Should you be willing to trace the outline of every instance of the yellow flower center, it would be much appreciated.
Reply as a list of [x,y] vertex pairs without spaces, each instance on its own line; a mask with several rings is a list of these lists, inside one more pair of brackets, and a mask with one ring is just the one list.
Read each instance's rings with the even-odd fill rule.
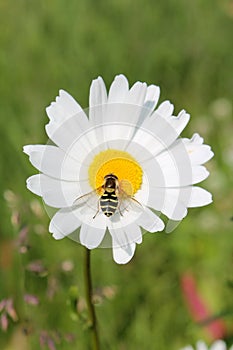
[[106,175],[113,174],[117,177],[121,188],[125,191],[127,195],[133,195],[140,189],[142,182],[142,177],[143,173],[142,169],[138,163],[128,152],[111,149],[108,149],[97,154],[90,165],[89,170],[89,182],[93,189],[98,189],[100,195],[101,193],[101,187],[104,183],[104,178]]

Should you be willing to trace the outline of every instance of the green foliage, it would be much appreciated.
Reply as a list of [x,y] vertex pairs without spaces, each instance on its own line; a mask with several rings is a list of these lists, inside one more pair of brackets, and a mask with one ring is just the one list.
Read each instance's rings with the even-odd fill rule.
[[[0,299],[13,298],[19,321],[9,320],[8,331],[0,331],[0,348],[5,350],[40,349],[39,338],[43,339],[47,348],[52,341],[58,349],[88,349],[88,332],[83,285],[83,248],[71,240],[55,241],[48,233],[48,219],[39,200],[25,189],[25,179],[35,172],[22,152],[22,145],[47,142],[43,127],[48,122],[44,111],[62,87],[70,92],[84,107],[88,107],[88,93],[91,80],[99,75],[103,76],[108,86],[116,74],[125,73],[131,83],[139,80],[160,85],[162,89],[162,99],[169,98],[175,103],[177,113],[183,107],[193,115],[184,136],[189,136],[198,131],[213,148],[216,157],[208,165],[212,176],[202,185],[214,194],[214,203],[206,208],[190,210],[190,214],[172,234],[147,234],[132,261],[127,266],[118,266],[113,262],[110,250],[102,249],[94,251],[92,256],[96,306],[103,349],[120,350],[142,349],[174,350],[200,339],[211,340],[207,330],[196,323],[189,312],[182,295],[180,280],[187,271],[194,276],[200,293],[205,300],[213,315],[221,315],[227,329],[226,336],[232,336],[233,307],[232,300],[232,272],[233,232],[232,209],[233,195],[232,186],[233,154],[232,131],[232,26],[233,13],[231,0],[177,1],[88,0],[50,1],[9,0],[0,2],[0,94],[1,98],[0,121],[1,153],[0,168],[1,174],[0,225]],[[40,305],[34,305],[24,301],[25,294],[36,296]]]

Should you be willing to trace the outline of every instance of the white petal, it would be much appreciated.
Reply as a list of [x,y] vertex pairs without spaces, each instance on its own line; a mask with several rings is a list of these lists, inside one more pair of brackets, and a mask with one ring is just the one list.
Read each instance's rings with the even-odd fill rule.
[[124,229],[128,238],[128,242],[130,243],[134,243],[133,242],[138,244],[142,243],[142,233],[140,228],[137,224],[131,223],[133,224],[126,226],[128,227],[124,227]]
[[203,144],[204,140],[198,133],[197,133],[193,134],[193,135],[191,140],[195,143],[200,145]]
[[72,181],[77,181],[80,168],[81,165],[62,150],[56,146],[46,145],[28,145],[24,147],[24,152],[29,155],[29,158],[32,165],[45,174],[55,178],[60,179]]
[[123,124],[128,125],[134,128],[135,130],[137,127],[138,121],[143,107],[136,104],[132,104],[124,103],[122,104],[109,104],[108,107],[108,114],[107,116],[108,120],[106,121],[110,121],[112,124],[114,130],[114,125],[118,125]]
[[189,201],[187,205],[189,207],[199,207],[207,205],[211,203],[212,201],[212,197],[211,193],[210,193],[204,189],[199,187],[193,186],[191,189],[191,193]]
[[50,119],[50,123],[46,125],[46,131],[50,139],[56,144],[65,150],[69,148],[71,143],[82,135],[89,126],[88,120],[86,115],[82,109],[79,105],[69,94],[62,90],[60,90],[60,96],[56,97],[56,102],[52,102],[50,106],[46,108],[47,113]]
[[190,161],[194,164],[203,164],[212,158],[214,154],[211,149],[209,145],[203,145],[203,140],[198,134],[194,134],[192,138],[190,140],[188,139],[181,139],[177,141],[179,142],[183,142],[184,146],[186,149],[190,158]]
[[[108,106],[108,115],[107,120],[116,121],[120,121],[119,117],[121,118],[121,122],[129,121],[139,126],[143,121],[153,110],[158,101],[160,90],[158,86],[152,85],[147,87],[145,83],[137,82],[128,92],[128,82],[126,78],[122,75],[116,77],[110,88],[108,103],[123,103],[126,105],[120,108],[123,110],[119,113],[120,112],[113,109],[120,109],[116,106]],[[137,111],[129,112],[131,111],[124,111],[124,109],[127,104],[135,106],[134,109],[138,106]],[[124,116],[124,121],[122,120],[122,116]]]
[[76,115],[64,120],[64,122],[59,124],[50,121],[50,123],[46,125],[46,131],[49,138],[58,146],[65,151],[69,150],[69,149],[74,143],[79,142],[80,144],[80,153],[84,151],[85,152],[89,152],[93,147],[93,141],[88,139],[88,143],[83,143],[83,140],[87,141],[85,138],[81,138],[85,135],[86,130],[90,127],[90,125],[86,116],[84,118],[80,113]]
[[145,209],[142,214],[137,221],[137,224],[142,227],[147,231],[152,232],[156,232],[161,231],[163,230],[165,226],[162,220],[148,208],[145,208]]
[[107,93],[104,81],[103,80],[101,77],[96,78],[98,79],[93,80],[90,89],[89,104],[89,108],[92,109],[92,107],[105,104],[107,103]]
[[214,155],[214,154],[211,149],[210,146],[206,145],[203,145],[199,147],[196,147],[192,145],[187,145],[186,147],[192,164],[203,164],[210,160]]
[[150,207],[163,213],[169,218],[175,220],[180,220],[184,218],[187,214],[187,208],[192,207],[198,207],[206,205],[211,203],[212,199],[211,194],[205,190],[201,188],[193,186],[187,186],[189,187],[177,188],[150,188],[149,197],[147,205]]
[[[107,224],[111,235],[114,239],[115,244],[116,244],[121,247],[126,246],[130,243],[134,242],[138,244],[142,242],[142,235],[140,227],[135,223],[136,219],[132,220],[132,216],[130,215],[130,211],[126,212],[122,217],[119,213],[115,213],[113,217],[112,218],[108,220]],[[126,217],[131,217],[131,220]]]
[[187,346],[181,349],[179,350],[194,350],[192,346]]
[[192,184],[196,184],[206,179],[209,175],[209,171],[203,166],[193,166],[192,169]]
[[204,166],[196,165],[192,166],[191,162],[186,152],[182,151],[178,154],[167,151],[164,151],[155,158],[147,161],[143,163],[143,170],[147,176],[149,180],[151,187],[182,187],[197,183],[202,181],[208,177],[209,173]]
[[125,99],[124,103],[127,104],[131,104],[135,105],[142,106],[145,99],[147,90],[147,86],[146,83],[136,82],[131,88]]
[[146,95],[141,110],[139,118],[137,122],[137,129],[139,128],[147,117],[150,116],[154,109],[158,101],[160,92],[160,88],[154,85],[150,85],[147,89]]
[[147,205],[152,208],[156,210],[160,211],[164,214],[169,218],[177,221],[183,219],[187,214],[187,204],[183,204],[186,202],[187,203],[190,197],[186,191],[184,192],[180,188],[175,189],[157,188],[151,188],[149,197]]
[[144,149],[150,150],[151,155],[154,156],[158,155],[162,150],[167,150],[172,143],[176,140],[184,128],[187,124],[189,120],[189,115],[183,111],[176,117],[165,114],[172,109],[168,105],[166,111],[162,114],[158,113],[157,110],[148,118],[147,117],[133,137],[132,141],[136,143],[141,145]]
[[178,136],[180,135],[188,123],[190,119],[190,115],[184,110],[181,110],[177,116],[178,117],[174,117],[168,118],[170,124],[176,132]]
[[[106,147],[111,149],[110,142],[115,142],[115,148],[122,150],[125,149],[130,142],[130,140],[134,134],[137,127],[137,119],[139,112],[137,106],[129,105],[124,106],[119,104],[117,105],[112,104],[108,106],[108,115],[113,119],[116,112],[118,116],[118,121],[113,122],[113,121],[106,122],[101,125],[97,131],[97,126],[94,131],[98,136],[99,143],[106,143]],[[128,121],[131,116],[134,120],[131,122]],[[122,120],[128,118],[126,123]],[[112,109],[112,113],[110,113],[110,108]],[[88,132],[86,136],[90,137]]]
[[105,137],[104,131],[102,127],[105,123],[106,117],[106,111],[107,95],[106,88],[103,79],[100,77],[96,78],[98,79],[93,80],[91,86],[90,90],[89,103],[89,120],[91,125],[95,127],[95,137],[92,138],[96,139],[96,144],[100,144],[104,141]]
[[77,182],[71,182],[55,179],[43,174],[34,175],[27,179],[27,188],[34,193],[42,197],[45,203],[51,207],[60,208],[72,206],[74,202],[77,198],[83,194],[83,190],[81,186],[84,186],[84,183],[81,184]]
[[152,159],[156,158],[151,154],[151,150],[145,148],[138,143],[136,143],[132,141],[130,141],[127,145],[127,146],[124,150],[128,152],[131,156],[135,158],[139,164],[143,167],[144,165],[145,160]]
[[117,248],[113,246],[113,257],[115,262],[119,264],[125,264],[129,262],[132,258],[134,254],[136,246],[135,242],[134,244],[133,242],[132,244],[130,244],[126,247],[123,248],[119,247]]
[[[141,162],[153,158],[160,152],[166,148],[164,144],[160,139],[160,138],[153,134],[153,131],[151,132],[144,128],[144,123],[142,123],[141,127],[137,129],[135,134],[132,139],[130,145],[129,143],[128,147],[130,151],[130,146],[133,150],[133,146],[131,147],[131,145],[135,145],[141,146],[142,149],[146,150],[146,154],[145,156],[142,152],[140,156]],[[148,155],[148,151],[149,153],[149,158]],[[146,120],[148,119],[147,117]]]
[[81,223],[78,218],[76,214],[76,210],[66,209],[61,209],[54,215],[50,223],[49,228],[49,232],[52,233],[54,238],[57,239],[61,239],[73,232],[78,228],[80,227]]
[[108,225],[108,228],[110,233],[112,237],[113,243],[113,247],[127,247],[128,243],[128,238],[124,229],[125,228],[115,228],[114,225]]
[[34,193],[40,196],[42,196],[42,194],[40,182],[40,176],[42,175],[38,174],[36,175],[34,175],[30,177],[26,180],[26,185],[29,190]]
[[100,228],[92,227],[88,225],[84,224],[82,224],[80,232],[80,243],[85,246],[89,249],[93,249],[99,246],[103,239],[105,234],[106,228],[107,227]]
[[138,105],[143,105],[144,108],[152,111],[156,105],[158,101],[160,92],[160,88],[154,85],[146,86],[146,83],[136,82],[129,91],[129,86],[128,81],[125,76],[121,74],[121,75],[116,76],[110,88],[109,92],[108,103],[126,103]]
[[98,201],[99,197],[95,195],[95,196],[90,197],[90,200],[89,200],[77,210],[76,214],[81,222],[93,228],[94,229],[104,229],[108,228],[106,223],[108,219],[99,209]]
[[108,99],[108,103],[122,103],[125,99],[127,92],[128,94],[129,86],[128,81],[126,77],[125,76],[121,74],[121,75],[116,76],[113,82],[110,87]]
[[47,114],[51,121],[58,123],[63,123],[66,119],[79,113],[83,113],[83,111],[79,104],[73,99],[73,97],[63,90],[59,90],[59,96],[56,97],[56,102],[52,102],[50,106],[46,108],[46,110]]
[[[122,215],[118,212],[116,212],[113,216],[109,218],[108,223],[108,228],[111,229],[123,229],[135,223],[140,216],[144,210],[144,207],[139,208],[139,204],[137,208],[132,207],[128,206],[131,204],[127,203],[125,205],[124,201],[120,206],[120,208]],[[140,231],[135,228],[135,232],[139,232]],[[141,233],[140,232],[139,237],[141,237]]]
[[158,102],[160,94],[160,89],[159,87],[154,85],[149,85],[151,86],[148,86],[144,102],[143,106],[151,111],[153,111]]
[[174,105],[169,102],[171,101],[165,101],[163,102],[162,102],[155,112],[155,115],[158,114],[164,117],[165,118],[172,116],[172,114],[174,110]]

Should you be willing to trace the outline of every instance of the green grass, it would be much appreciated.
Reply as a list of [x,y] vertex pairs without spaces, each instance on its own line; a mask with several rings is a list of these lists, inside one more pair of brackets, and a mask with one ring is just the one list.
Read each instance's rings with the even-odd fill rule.
[[[174,1],[91,0],[49,1],[10,0],[0,2],[0,96],[1,101],[0,118],[1,157],[0,161],[1,181],[0,214],[0,299],[13,297],[19,318],[17,323],[10,322],[8,332],[0,332],[0,348],[6,350],[39,349],[39,335],[42,330],[60,333],[56,349],[88,349],[88,332],[73,309],[70,294],[70,286],[78,286],[80,306],[82,310],[83,286],[83,248],[71,240],[54,241],[48,233],[48,219],[42,207],[37,214],[31,208],[41,201],[25,189],[25,179],[35,172],[21,149],[24,144],[43,143],[47,141],[44,126],[47,122],[45,108],[53,100],[60,88],[67,89],[83,106],[87,108],[89,87],[92,79],[101,74],[109,87],[114,76],[119,73],[125,73],[131,84],[138,80],[161,85],[161,100],[170,99],[175,105],[176,113],[184,107],[193,117],[183,135],[187,137],[198,131],[213,148],[216,157],[208,164],[212,176],[202,185],[213,193],[214,201],[210,206],[200,209],[191,209],[189,214],[173,233],[146,234],[131,263],[125,266],[118,266],[113,262],[110,250],[100,249],[93,252],[93,273],[94,285],[100,295],[106,285],[113,294],[112,298],[99,296],[97,309],[103,349],[120,350],[142,349],[176,350],[201,338],[211,341],[205,329],[197,325],[189,314],[181,293],[180,280],[183,274],[188,271],[194,275],[199,289],[214,314],[224,314],[223,319],[227,326],[227,337],[232,337],[233,308],[232,297],[233,276],[232,271],[233,235],[232,207],[233,199],[233,183],[232,102],[232,71],[233,53],[232,44],[233,14],[230,0],[219,1],[215,0],[195,1],[180,0]],[[22,227],[28,227],[28,244],[31,248],[24,254],[19,254],[16,242]],[[37,274],[28,271],[27,265],[34,260],[41,260],[47,273]],[[22,299],[25,293],[38,295],[40,306],[27,305]],[[68,272],[62,271],[61,263],[68,260],[73,263],[73,269]],[[64,339],[66,333],[73,333],[74,339],[71,344]],[[9,192],[4,196],[5,190],[11,190],[17,197],[9,200]]]

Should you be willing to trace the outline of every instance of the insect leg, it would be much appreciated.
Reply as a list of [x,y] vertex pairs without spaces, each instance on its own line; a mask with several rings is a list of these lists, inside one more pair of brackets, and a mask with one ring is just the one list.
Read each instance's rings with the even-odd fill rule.
[[[120,205],[118,209],[120,214],[123,218],[123,214],[120,208]],[[126,208],[126,210],[127,210],[127,209]]]
[[100,210],[100,198],[98,201],[98,208],[96,213],[93,217],[93,219],[95,219]]
[[[121,207],[122,201],[122,199],[119,199],[118,206],[117,208],[121,216],[123,217],[123,214],[120,207]],[[118,198],[119,198],[119,197],[118,196]]]

